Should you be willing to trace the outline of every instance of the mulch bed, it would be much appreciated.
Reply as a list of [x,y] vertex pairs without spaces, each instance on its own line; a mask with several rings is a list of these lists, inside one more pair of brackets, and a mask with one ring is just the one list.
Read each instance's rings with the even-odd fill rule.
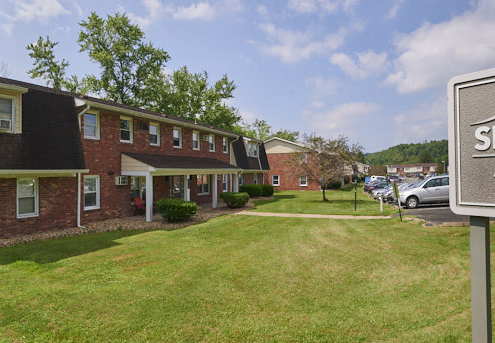
[[199,224],[216,217],[227,214],[232,214],[244,210],[254,208],[254,203],[251,198],[244,208],[236,209],[230,209],[226,206],[220,206],[215,209],[208,207],[204,207],[198,206],[198,213],[188,220],[178,223],[171,223],[167,222],[163,219],[149,223],[146,222],[144,216],[136,217],[117,218],[85,224],[84,227],[78,227],[54,230],[49,230],[37,233],[26,235],[21,235],[0,239],[0,247],[12,246],[17,244],[63,237],[77,236],[85,234],[102,232],[126,230],[142,230],[146,229],[163,230],[175,230],[189,226]]

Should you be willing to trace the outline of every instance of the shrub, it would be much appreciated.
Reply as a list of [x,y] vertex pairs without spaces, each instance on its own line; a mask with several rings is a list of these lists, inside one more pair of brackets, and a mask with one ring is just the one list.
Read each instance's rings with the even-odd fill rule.
[[222,192],[224,193],[220,193],[220,198],[223,199],[229,208],[237,208],[244,207],[247,202],[248,202],[249,198],[249,194],[244,192],[243,193],[231,192]]
[[259,186],[261,186],[261,190],[262,196],[267,197],[272,196],[274,192],[274,187],[271,185],[267,184],[263,184]]
[[262,194],[262,192],[261,185],[249,184],[245,184],[240,186],[240,192],[244,192],[248,193],[250,197],[257,196],[261,196]]
[[349,184],[350,181],[350,177],[348,176],[344,176],[344,184]]
[[189,218],[194,215],[197,211],[197,206],[195,202],[185,201],[181,199],[168,199],[164,198],[157,201],[156,204],[162,216],[170,222],[177,222],[182,221]]
[[339,181],[334,181],[329,184],[328,189],[340,189],[341,187],[341,182]]

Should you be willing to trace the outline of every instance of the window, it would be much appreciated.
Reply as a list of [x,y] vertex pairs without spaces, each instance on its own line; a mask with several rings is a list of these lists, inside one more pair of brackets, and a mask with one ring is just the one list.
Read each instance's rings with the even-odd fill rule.
[[38,180],[35,178],[23,178],[17,180],[17,217],[20,218],[38,216]]
[[254,175],[254,184],[257,185],[258,183],[258,175],[256,172]]
[[301,153],[301,155],[299,157],[300,163],[307,163],[307,154],[305,153]]
[[99,139],[99,117],[97,114],[93,113],[85,113],[84,116],[84,138],[89,139]]
[[200,135],[198,131],[193,131],[192,138],[193,150],[200,150]]
[[15,102],[14,98],[8,98],[2,96],[0,99],[0,131],[5,132],[5,131],[10,132],[14,132],[15,108]]
[[258,157],[258,144],[256,143],[248,143],[248,156],[251,157]]
[[131,118],[121,117],[120,120],[120,140],[121,142],[132,143],[132,135],[133,137],[132,128],[132,120]]
[[449,184],[449,178],[442,178],[441,181],[442,179],[441,184],[443,186],[448,186]]
[[158,124],[150,124],[149,126],[149,130],[150,138],[149,136],[150,141],[150,145],[158,146],[160,145],[159,126]]
[[173,132],[173,147],[176,148],[181,148],[182,146],[182,137],[181,133],[182,133],[180,128],[174,127]]
[[197,175],[197,193],[198,195],[209,194],[209,175]]
[[84,178],[84,210],[100,209],[100,193],[99,176],[95,175],[85,175]]
[[228,153],[228,139],[225,137],[224,136],[222,140],[223,148],[223,153]]
[[224,174],[223,176],[222,183],[222,190],[223,192],[227,192],[228,190],[228,174]]
[[215,136],[213,135],[209,135],[209,150],[210,152],[214,152],[215,150]]
[[134,202],[134,198],[139,197],[145,202],[146,200],[146,178],[143,176],[131,176],[131,202],[132,204]]
[[280,186],[280,180],[279,175],[272,175],[272,185],[275,186]]
[[243,175],[242,173],[239,177],[239,185],[243,185]]
[[301,186],[307,186],[307,176],[300,176],[299,181],[300,181],[299,184]]

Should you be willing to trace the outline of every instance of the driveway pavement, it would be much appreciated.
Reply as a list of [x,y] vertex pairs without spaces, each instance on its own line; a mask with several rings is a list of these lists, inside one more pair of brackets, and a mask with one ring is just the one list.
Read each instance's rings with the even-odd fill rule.
[[450,209],[449,204],[444,204],[440,205],[424,205],[419,207],[415,209],[404,209],[404,215],[413,215],[426,221],[425,225],[428,226],[451,225],[469,225],[469,216],[463,216],[454,214]]

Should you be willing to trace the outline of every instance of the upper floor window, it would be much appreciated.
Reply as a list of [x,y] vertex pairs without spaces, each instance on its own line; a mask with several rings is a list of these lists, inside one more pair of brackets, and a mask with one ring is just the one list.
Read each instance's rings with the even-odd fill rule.
[[160,146],[159,125],[157,124],[151,124],[150,122],[149,128],[149,132],[150,138],[149,136],[150,141],[150,145]]
[[2,96],[0,99],[0,133],[5,131],[10,132],[14,131],[14,123],[15,117],[14,112],[15,106],[15,102],[14,98],[8,98]]
[[228,138],[224,137],[223,136],[222,143],[223,147],[223,151],[224,153],[228,153]]
[[99,118],[98,114],[94,113],[85,113],[84,116],[84,138],[91,139],[99,139]]
[[210,152],[214,152],[215,150],[215,136],[213,135],[209,135],[208,142],[209,140],[209,150]]
[[307,154],[305,153],[301,153],[299,157],[300,163],[307,163]]
[[17,180],[17,217],[20,218],[37,216],[39,212],[38,210],[39,206],[38,185],[38,180],[35,178],[23,178]]
[[181,148],[182,146],[182,137],[181,133],[182,133],[180,128],[174,127],[173,132],[173,146],[176,148]]
[[133,131],[132,123],[132,119],[127,117],[121,117],[120,120],[120,140],[121,142],[132,143]]
[[200,135],[198,131],[193,131],[192,136],[192,146],[193,150],[200,150]]
[[250,143],[252,142],[248,143],[248,156],[253,157],[258,157],[258,144],[256,143]]

